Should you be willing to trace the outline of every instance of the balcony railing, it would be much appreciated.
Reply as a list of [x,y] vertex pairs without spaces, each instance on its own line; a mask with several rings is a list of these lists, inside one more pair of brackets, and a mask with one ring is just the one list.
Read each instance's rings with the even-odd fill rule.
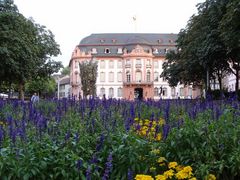
[[131,64],[125,64],[125,68],[131,68]]
[[151,68],[151,64],[147,64],[146,67],[147,68]]
[[136,64],[135,67],[137,68],[141,68],[142,66],[142,64]]
[[142,81],[123,81],[123,84],[126,85],[152,85],[153,83],[153,81],[144,81],[140,80]]

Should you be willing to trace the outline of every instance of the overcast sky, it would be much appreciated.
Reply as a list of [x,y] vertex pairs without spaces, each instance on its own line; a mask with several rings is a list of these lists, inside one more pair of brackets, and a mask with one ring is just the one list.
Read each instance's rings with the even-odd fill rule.
[[[142,33],[177,33],[186,26],[187,22],[192,15],[197,12],[196,5],[204,1],[205,0],[117,0],[40,0],[14,0],[15,4],[17,5],[20,12],[27,18],[31,17],[38,23],[45,26],[52,31],[55,36],[55,39],[60,46],[62,54],[55,58],[57,60],[62,61],[63,65],[67,66],[71,57],[71,54],[75,47],[79,43],[81,39],[93,33],[135,33],[133,32]],[[133,17],[136,17],[136,22],[134,22]]]

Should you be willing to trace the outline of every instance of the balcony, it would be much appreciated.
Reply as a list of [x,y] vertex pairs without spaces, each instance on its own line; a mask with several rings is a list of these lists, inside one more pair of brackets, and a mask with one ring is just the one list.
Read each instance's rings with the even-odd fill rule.
[[123,85],[153,85],[153,81],[123,81]]
[[137,68],[141,68],[142,66],[142,64],[136,64],[135,67]]
[[131,64],[125,64],[125,68],[131,68]]
[[146,68],[151,68],[151,64],[146,64]]

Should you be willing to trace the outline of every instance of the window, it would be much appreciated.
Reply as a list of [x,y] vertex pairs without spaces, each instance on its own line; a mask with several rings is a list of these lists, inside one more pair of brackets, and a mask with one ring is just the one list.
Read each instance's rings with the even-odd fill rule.
[[114,94],[114,90],[111,86],[111,88],[109,88],[109,98],[113,98]]
[[117,78],[118,80],[118,82],[122,82],[122,72],[118,72]]
[[120,86],[118,89],[118,97],[122,97],[122,88]]
[[127,72],[126,75],[126,81],[129,82],[131,81],[131,77],[130,72]]
[[105,53],[108,54],[110,53],[110,49],[109,48],[105,48]]
[[171,89],[171,96],[174,97],[175,97],[176,93],[176,89],[174,87],[172,88]]
[[100,74],[100,82],[105,82],[105,74],[106,73],[102,72]]
[[154,61],[154,68],[159,68],[159,64],[158,61]]
[[147,73],[147,77],[146,78],[147,82],[150,82],[151,80],[151,74],[149,70]]
[[109,82],[113,82],[114,80],[114,73],[113,72],[109,72]]
[[75,61],[75,68],[78,68],[78,64],[79,65],[77,61]]
[[130,59],[127,59],[126,62],[127,65],[131,65],[131,63]]
[[165,86],[162,90],[162,94],[163,96],[167,96],[167,88]]
[[166,77],[163,77],[162,80],[164,82],[166,82]]
[[118,54],[122,54],[123,52],[122,48],[118,48],[117,54],[118,52]]
[[62,90],[65,90],[65,85],[64,84],[59,86],[61,87],[58,89]]
[[115,61],[111,60],[109,62],[109,67],[110,69],[114,68],[114,62]]
[[192,97],[192,88],[190,86],[188,89],[188,93],[189,97]]
[[141,59],[136,59],[136,63],[137,65],[141,65]]
[[158,49],[156,48],[154,48],[153,51],[154,54],[158,54]]
[[182,86],[180,89],[180,96],[184,96],[184,88]]
[[105,88],[102,87],[100,90],[100,96],[103,97],[101,96],[105,95]]
[[146,65],[150,65],[150,59],[147,59],[146,64]]
[[155,87],[154,90],[154,96],[158,96],[159,95],[159,91],[157,87]]
[[97,49],[96,48],[92,48],[92,54],[97,54]]
[[106,61],[102,60],[100,62],[100,68],[103,68],[101,69],[105,68],[105,62]]
[[118,66],[118,68],[122,68],[122,61],[120,60],[118,60],[117,68]]
[[141,82],[142,78],[142,74],[141,71],[137,71],[136,74],[136,80],[137,82]]
[[158,72],[154,72],[154,81],[157,82],[158,81],[159,73]]

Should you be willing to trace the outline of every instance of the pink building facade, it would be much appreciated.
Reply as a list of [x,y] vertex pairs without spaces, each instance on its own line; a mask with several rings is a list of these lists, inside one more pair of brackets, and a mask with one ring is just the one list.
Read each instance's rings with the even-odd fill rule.
[[195,98],[200,95],[199,89],[194,89],[193,87],[189,86],[178,85],[177,87],[170,87],[166,80],[160,77],[162,70],[162,66],[165,61],[165,56],[168,51],[172,50],[176,50],[175,43],[177,36],[176,34],[138,34],[135,33],[131,34],[93,34],[83,39],[78,46],[74,49],[69,65],[71,70],[70,73],[70,79],[71,89],[70,93],[74,96],[78,97],[82,95],[81,86],[81,81],[79,63],[92,60],[98,62],[98,75],[96,84],[97,90],[97,96],[102,97],[105,95],[106,98],[121,98],[130,100],[139,99],[156,99]]

